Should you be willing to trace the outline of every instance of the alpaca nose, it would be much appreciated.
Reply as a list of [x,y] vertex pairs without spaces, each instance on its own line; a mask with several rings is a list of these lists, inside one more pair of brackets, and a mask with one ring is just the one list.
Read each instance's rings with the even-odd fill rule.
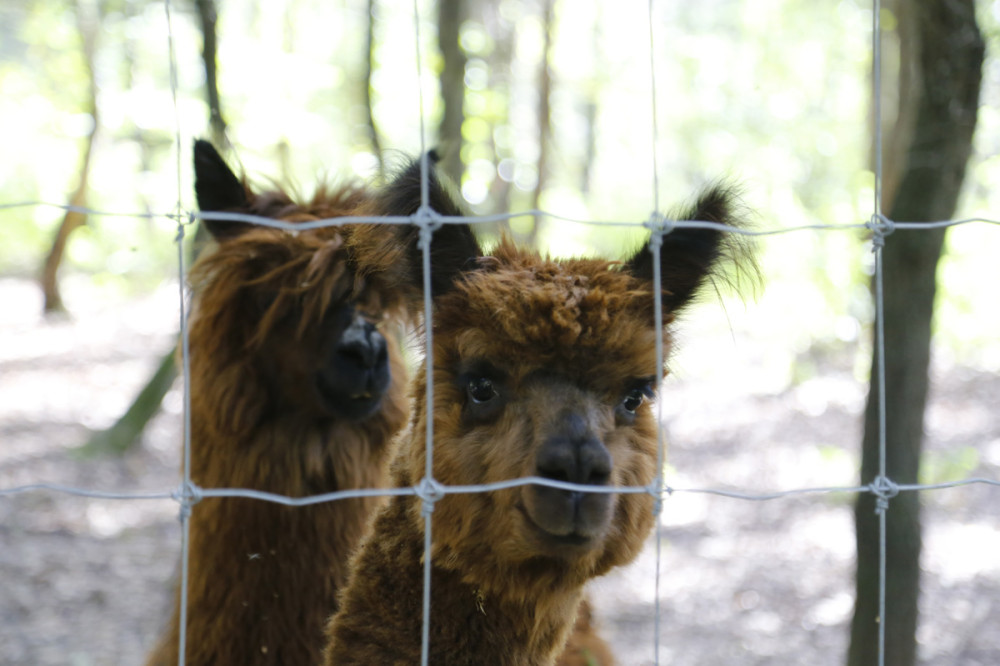
[[544,478],[574,483],[594,485],[606,485],[610,479],[612,464],[610,453],[600,440],[596,437],[579,414],[569,413],[563,418],[557,431],[545,440],[536,459],[537,474]]
[[360,317],[356,317],[342,335],[336,347],[337,354],[352,361],[361,369],[372,369],[386,360],[387,352],[386,340],[373,324]]

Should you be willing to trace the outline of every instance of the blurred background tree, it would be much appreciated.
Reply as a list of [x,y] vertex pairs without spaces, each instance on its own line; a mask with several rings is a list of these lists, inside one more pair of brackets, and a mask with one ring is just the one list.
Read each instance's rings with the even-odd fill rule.
[[[94,144],[87,187],[90,208],[122,212],[169,212],[179,198],[192,208],[188,151],[193,136],[227,137],[251,178],[277,176],[307,190],[317,178],[377,177],[381,157],[390,167],[419,149],[411,5],[401,0],[222,3],[213,13],[208,2],[173,3],[178,58],[182,182],[178,185],[162,4],[145,0],[90,1],[24,3],[0,1],[4,28],[0,67],[5,157],[0,172],[2,201],[70,202],[87,144]],[[482,213],[540,208],[580,219],[644,220],[653,208],[649,66],[645,2],[610,9],[606,3],[529,0],[460,3],[459,15],[445,1],[421,3],[428,144],[440,144],[470,209]],[[721,176],[743,181],[748,203],[765,227],[858,222],[869,218],[872,176],[866,159],[869,87],[869,2],[846,0],[822,8],[787,0],[715,0],[705,3],[654,3],[659,102],[661,200],[681,201],[702,183]],[[767,283],[789,297],[765,300],[770,321],[787,320],[803,307],[838,320],[831,328],[821,316],[805,316],[789,344],[797,351],[855,343],[872,318],[860,235],[800,233],[765,244]],[[78,231],[66,248],[65,275],[119,297],[170,278],[174,261],[169,220],[100,216]],[[961,321],[964,339],[984,342],[999,316],[968,311],[986,287],[975,277],[986,265],[975,250],[993,241],[983,230],[954,233],[941,274],[947,315]],[[11,276],[36,274],[62,220],[48,207],[9,211],[0,230],[0,273]],[[958,205],[962,216],[988,212],[1000,170],[992,54],[988,55],[986,87],[968,187]],[[557,225],[553,231],[524,216],[511,221],[511,230],[557,253],[615,252],[636,242],[640,233],[583,225]],[[79,25],[88,12],[101,19],[92,88]],[[980,1],[981,25],[990,44],[996,41],[995,2]],[[212,51],[215,27],[218,72],[205,70],[201,55]],[[955,355],[976,354],[975,345],[950,345]],[[100,107],[88,108],[93,87]],[[940,334],[957,344],[952,327]]]
[[[984,49],[972,0],[898,0],[892,4],[898,36],[896,122],[890,125],[884,189],[880,193],[882,210],[891,220],[929,222],[952,219],[961,192],[972,147],[979,103]],[[937,267],[948,229],[894,232],[882,250],[884,282],[884,352],[873,354],[871,377],[877,379],[881,354],[884,370],[885,399],[882,405],[874,380],[869,390],[862,447],[861,483],[872,483],[880,473],[881,414],[884,407],[885,475],[897,484],[919,484],[926,403],[928,397],[932,323],[935,299]],[[885,637],[884,663],[893,666],[911,666],[917,662],[917,635],[920,580],[921,525],[920,496],[915,493],[903,493],[891,499],[891,509],[886,514],[886,541],[885,617],[879,617],[880,523],[874,495],[860,493],[856,502],[858,557],[855,613],[852,624],[848,666],[859,666],[878,662],[880,623]]]
[[[860,223],[872,215],[873,179],[870,160],[871,3],[867,0],[808,3],[791,0],[717,0],[653,3],[659,142],[653,143],[646,2],[580,0],[420,1],[422,78],[416,77],[411,0],[280,0],[246,3],[205,0],[173,1],[173,35],[178,61],[177,114],[172,100],[163,2],[151,0],[0,0],[0,202],[81,203],[98,210],[139,215],[79,215],[46,206],[10,207],[0,223],[0,282],[46,276],[48,308],[62,304],[70,314],[85,300],[127,300],[157,288],[177,289],[174,208],[194,209],[189,151],[193,137],[209,136],[258,183],[272,176],[305,193],[317,179],[374,178],[420,150],[418,88],[423,89],[428,146],[438,145],[469,209],[477,213],[540,209],[569,218],[641,222],[654,209],[653,154],[657,155],[659,198],[666,205],[682,201],[704,183],[723,176],[739,181],[761,228]],[[767,290],[749,312],[730,307],[730,321],[769,341],[757,385],[777,392],[804,381],[829,362],[846,366],[860,382],[868,379],[873,308],[868,285],[872,268],[862,233],[796,232],[760,243]],[[994,372],[1000,371],[1000,309],[991,306],[1000,241],[994,228],[970,225],[947,234],[936,272],[934,357]],[[998,63],[1000,0],[977,0],[977,16],[987,47],[974,148],[954,216],[989,216],[1000,208],[1000,71]],[[598,253],[610,257],[639,243],[641,230],[563,223],[528,215],[509,220],[509,232],[556,254]],[[174,378],[168,353],[141,397],[114,449],[128,447]],[[910,124],[907,57],[887,50],[886,71],[886,107],[900,110],[900,128]],[[887,160],[904,160],[907,133],[890,128]],[[906,25],[889,5],[881,21],[888,39],[898,38]]]

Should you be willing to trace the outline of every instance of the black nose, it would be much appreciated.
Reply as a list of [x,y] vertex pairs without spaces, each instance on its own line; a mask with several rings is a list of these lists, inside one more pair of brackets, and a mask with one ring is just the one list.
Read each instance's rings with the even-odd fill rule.
[[336,342],[315,377],[315,385],[321,401],[321,406],[329,413],[356,419],[367,418],[378,410],[381,400],[391,381],[388,343],[375,326],[361,317],[355,316]]
[[349,361],[360,369],[366,370],[374,368],[381,363],[385,362],[387,354],[386,340],[373,324],[357,316],[348,328],[343,333],[335,349],[336,354]]
[[604,485],[609,482],[612,465],[612,461],[608,450],[589,428],[583,418],[578,413],[569,413],[563,417],[556,432],[549,436],[543,444],[536,459],[536,468],[538,476],[554,480],[593,485]]

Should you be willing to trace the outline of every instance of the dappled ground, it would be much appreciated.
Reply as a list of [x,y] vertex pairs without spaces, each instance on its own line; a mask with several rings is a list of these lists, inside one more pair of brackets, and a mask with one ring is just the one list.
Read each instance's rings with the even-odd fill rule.
[[[853,535],[850,494],[816,494],[765,501],[751,501],[678,491],[664,502],[657,588],[655,538],[634,565],[597,582],[592,590],[604,630],[624,665],[652,663],[658,594],[660,663],[676,665],[754,664],[831,666],[842,663],[853,597]],[[100,304],[83,284],[66,290],[74,318],[48,322],[39,318],[40,300],[31,283],[0,279],[0,489],[43,482],[103,491],[169,493],[178,483],[181,396],[173,391],[139,447],[121,457],[81,458],[73,452],[91,429],[112,423],[170,346],[177,319],[176,286],[126,304]],[[139,664],[165,618],[181,542],[176,503],[168,499],[129,500],[91,499],[44,490],[0,497],[0,664]],[[675,488],[724,488],[750,492],[809,487],[854,485],[864,387],[854,379],[849,358],[806,359],[820,370],[789,387],[758,374],[764,341],[695,321],[685,337],[688,350],[677,359],[678,375],[666,385],[662,403],[670,442],[668,483]],[[926,516],[921,654],[924,664],[996,665],[1000,657],[1000,487],[979,485],[925,493]],[[937,366],[928,424],[927,476],[933,481],[979,476],[1000,479],[1000,377],[968,368]],[[712,363],[723,364],[720,372],[701,372]]]

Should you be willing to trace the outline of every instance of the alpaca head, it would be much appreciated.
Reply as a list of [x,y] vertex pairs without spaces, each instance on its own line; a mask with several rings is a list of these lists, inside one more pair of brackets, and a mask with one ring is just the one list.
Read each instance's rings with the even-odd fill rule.
[[[664,373],[655,356],[658,335],[669,349],[672,320],[708,278],[731,241],[727,233],[701,229],[677,229],[663,237],[661,252],[662,291],[654,285],[652,255],[645,246],[623,261],[545,258],[503,239],[486,257],[462,227],[444,224],[434,235],[431,256],[450,259],[433,262],[433,369],[424,368],[416,386],[433,372],[434,477],[448,485],[480,484],[531,476],[601,488],[651,485],[657,474],[657,425],[652,404],[656,379]],[[634,558],[654,523],[652,495],[578,492],[538,485],[528,485],[492,492],[446,496],[436,503],[433,522],[434,559],[441,566],[456,569],[481,588],[511,589],[520,571],[532,581],[591,577]],[[423,436],[428,408],[418,389],[415,417],[410,430],[408,456],[396,471],[405,481],[414,482],[424,477],[425,451]],[[721,188],[709,190],[683,218],[731,223],[729,195]],[[663,328],[654,324],[654,293],[663,304]]]
[[[402,312],[397,274],[402,253],[392,227],[358,224],[292,232],[237,221],[205,220],[206,227],[218,244],[192,268],[191,280],[198,294],[191,327],[192,349],[196,348],[206,373],[200,379],[199,394],[214,393],[208,403],[219,412],[217,419],[237,432],[272,416],[293,415],[297,418],[363,420],[379,411],[394,374],[403,371],[394,343],[387,341],[384,332]],[[197,198],[201,211],[246,213],[293,222],[373,212],[371,195],[363,188],[349,187],[334,191],[320,190],[309,204],[298,204],[282,191],[254,193],[230,169],[209,142],[197,141],[194,149]]]

